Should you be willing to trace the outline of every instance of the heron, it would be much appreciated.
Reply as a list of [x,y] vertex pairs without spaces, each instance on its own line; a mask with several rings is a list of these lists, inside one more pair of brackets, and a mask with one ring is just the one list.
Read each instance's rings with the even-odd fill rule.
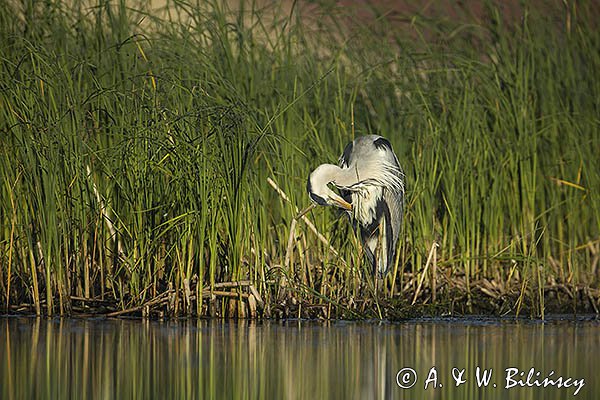
[[[342,210],[350,217],[354,230],[358,231],[366,255],[372,266],[375,277],[382,280],[395,260],[396,248],[403,216],[404,196],[404,174],[390,143],[386,138],[376,135],[365,135],[357,138],[348,144],[339,158],[338,165],[328,164],[319,165],[309,176],[307,183],[307,191],[314,204],[324,206],[333,206]],[[338,188],[340,194],[335,192],[332,187]]]

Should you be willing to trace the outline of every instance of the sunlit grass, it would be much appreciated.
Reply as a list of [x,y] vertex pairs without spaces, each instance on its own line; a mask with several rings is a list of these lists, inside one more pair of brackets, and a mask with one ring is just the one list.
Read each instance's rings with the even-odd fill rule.
[[[345,25],[349,18],[329,9],[329,15],[299,17],[298,11],[267,18],[254,4],[232,12],[226,4],[168,2],[169,12],[157,17],[126,7],[124,3],[99,2],[95,7],[47,2],[22,7],[0,2],[0,294],[3,310],[27,309],[49,314],[92,311],[105,300],[104,313],[116,309],[173,314],[249,315],[249,298],[264,300],[264,314],[333,317],[382,316],[368,271],[361,263],[358,243],[347,223],[331,210],[317,209],[307,216],[330,243],[324,243],[300,221],[290,236],[293,216],[308,203],[304,180],[317,164],[335,161],[346,143],[357,135],[376,132],[390,138],[407,175],[407,208],[395,283],[388,281],[383,297],[394,306],[413,296],[433,242],[438,244],[436,277],[428,280],[421,300],[427,302],[432,281],[436,283],[440,308],[447,309],[453,298],[472,312],[472,296],[496,295],[497,312],[519,312],[524,304],[534,314],[543,315],[545,290],[597,288],[596,272],[600,250],[599,105],[600,36],[585,8],[555,8],[542,15],[527,7],[522,21],[508,26],[492,5],[478,25],[414,17],[411,24],[396,24],[382,17],[374,23]],[[244,289],[231,289],[240,299],[212,295],[217,283],[249,280],[258,297]],[[287,202],[266,182],[270,176],[289,197]],[[508,302],[498,305],[503,294],[510,294]],[[569,301],[580,302],[576,291]],[[586,291],[592,302],[598,296]]]

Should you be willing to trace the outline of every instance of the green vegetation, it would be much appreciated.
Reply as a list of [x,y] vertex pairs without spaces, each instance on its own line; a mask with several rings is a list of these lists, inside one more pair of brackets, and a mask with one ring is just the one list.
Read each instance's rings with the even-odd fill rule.
[[[225,4],[169,2],[161,18],[116,2],[100,1],[94,6],[28,1],[20,5],[3,0],[0,9],[0,310],[51,314],[124,312],[148,315],[195,315],[335,317],[399,317],[417,312],[479,312],[544,314],[544,310],[597,310],[600,245],[600,37],[593,4],[554,5],[541,13],[526,5],[518,23],[508,23],[490,2],[479,19],[465,15],[451,20],[409,14],[405,20],[383,16],[354,18],[346,10],[323,6],[309,11],[259,10],[254,4],[232,10]],[[377,132],[389,138],[405,170],[408,190],[404,230],[397,266],[378,295],[349,224],[330,209],[319,208],[307,216],[330,243],[325,243],[293,216],[308,203],[304,181],[316,164],[334,161],[352,136]],[[288,197],[289,203],[268,184],[271,177]],[[419,308],[410,307],[414,296]]]

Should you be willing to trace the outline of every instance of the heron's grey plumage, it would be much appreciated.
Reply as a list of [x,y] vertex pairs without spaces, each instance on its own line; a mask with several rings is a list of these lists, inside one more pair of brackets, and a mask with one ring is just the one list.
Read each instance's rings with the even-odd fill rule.
[[[339,159],[339,167],[327,164],[320,166],[310,175],[307,186],[311,198],[321,205],[326,204],[339,206],[350,203],[352,209],[348,211],[364,245],[366,254],[378,276],[383,277],[389,268],[394,263],[396,246],[402,221],[404,196],[404,174],[388,140],[378,135],[361,136],[347,145]],[[340,190],[342,199],[335,198],[336,194],[327,187],[330,182]]]

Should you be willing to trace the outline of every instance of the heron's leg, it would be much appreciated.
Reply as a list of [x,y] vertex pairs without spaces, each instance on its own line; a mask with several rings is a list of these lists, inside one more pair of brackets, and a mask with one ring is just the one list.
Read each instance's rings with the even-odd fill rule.
[[377,232],[377,244],[375,254],[374,272],[375,284],[375,291],[378,295],[380,287],[382,291],[384,287],[383,280],[386,266],[385,264],[387,261],[387,256],[385,253],[386,249],[387,249],[385,241],[385,221],[386,220],[382,219],[379,224]]

